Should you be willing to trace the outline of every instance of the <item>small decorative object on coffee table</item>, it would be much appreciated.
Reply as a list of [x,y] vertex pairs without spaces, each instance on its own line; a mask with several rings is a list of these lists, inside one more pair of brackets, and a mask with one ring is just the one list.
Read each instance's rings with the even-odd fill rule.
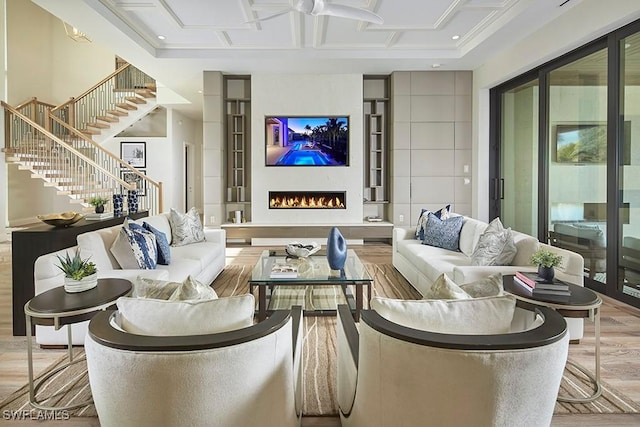
[[90,205],[94,206],[95,210],[95,213],[99,214],[104,212],[104,206],[107,202],[108,204],[108,199],[98,196],[94,197],[92,197],[89,202]]
[[344,266],[347,256],[347,248],[346,241],[337,227],[332,227],[329,234],[327,242],[326,254],[329,265],[332,270],[341,270]]
[[531,261],[533,264],[538,266],[538,276],[550,282],[554,280],[553,279],[555,274],[554,267],[560,265],[562,261],[562,256],[547,250],[541,249],[532,254]]
[[291,242],[285,246],[285,251],[289,256],[297,258],[305,258],[310,256],[317,252],[322,246],[316,242],[312,242],[308,245],[304,245],[299,242]]
[[60,262],[59,268],[65,273],[64,284],[64,288],[66,292],[71,293],[81,292],[97,287],[97,270],[95,264],[88,259],[82,260],[77,248],[72,259],[68,252],[65,257],[57,256]]

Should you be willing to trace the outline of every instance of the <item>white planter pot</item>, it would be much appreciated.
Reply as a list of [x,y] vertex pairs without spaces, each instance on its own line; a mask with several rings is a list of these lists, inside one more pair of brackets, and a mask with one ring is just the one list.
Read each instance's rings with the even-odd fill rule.
[[66,292],[71,293],[75,293],[84,291],[92,289],[97,286],[97,273],[85,277],[80,280],[75,280],[71,278],[67,277],[64,278],[64,288]]

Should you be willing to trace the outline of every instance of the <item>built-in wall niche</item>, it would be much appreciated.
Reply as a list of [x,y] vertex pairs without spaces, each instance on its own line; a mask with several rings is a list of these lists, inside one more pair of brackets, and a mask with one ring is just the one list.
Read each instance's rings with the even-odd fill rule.
[[366,217],[377,216],[386,219],[388,215],[388,206],[390,197],[389,186],[389,146],[388,131],[390,88],[389,76],[363,76],[364,147],[364,190],[363,194],[364,202],[364,213]]
[[251,81],[250,76],[235,76],[229,75],[223,77],[223,90],[225,114],[225,125],[226,177],[226,188],[225,201],[227,213],[231,215],[236,211],[244,211],[245,220],[250,220],[251,183],[251,148],[250,139],[251,124]]

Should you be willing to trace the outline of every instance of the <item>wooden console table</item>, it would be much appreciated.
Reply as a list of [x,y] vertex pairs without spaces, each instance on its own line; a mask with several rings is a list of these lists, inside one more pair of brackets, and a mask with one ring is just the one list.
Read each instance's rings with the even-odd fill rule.
[[[26,327],[24,313],[24,305],[35,296],[34,275],[34,263],[39,256],[77,245],[76,237],[80,234],[99,229],[121,224],[126,216],[100,220],[90,220],[83,219],[68,227],[58,228],[45,224],[38,225],[25,229],[12,232],[12,264],[13,336],[26,336]],[[149,216],[147,211],[142,211],[135,214],[129,214],[130,218],[137,219]]]

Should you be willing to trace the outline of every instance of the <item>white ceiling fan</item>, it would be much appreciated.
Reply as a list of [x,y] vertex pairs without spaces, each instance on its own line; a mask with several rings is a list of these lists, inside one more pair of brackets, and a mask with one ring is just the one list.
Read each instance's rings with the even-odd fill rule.
[[297,0],[293,6],[287,9],[274,14],[252,20],[247,22],[248,23],[263,21],[271,19],[288,13],[292,11],[296,11],[308,15],[314,16],[325,15],[357,20],[378,24],[383,24],[383,18],[369,10],[340,4],[327,3],[323,0]]

